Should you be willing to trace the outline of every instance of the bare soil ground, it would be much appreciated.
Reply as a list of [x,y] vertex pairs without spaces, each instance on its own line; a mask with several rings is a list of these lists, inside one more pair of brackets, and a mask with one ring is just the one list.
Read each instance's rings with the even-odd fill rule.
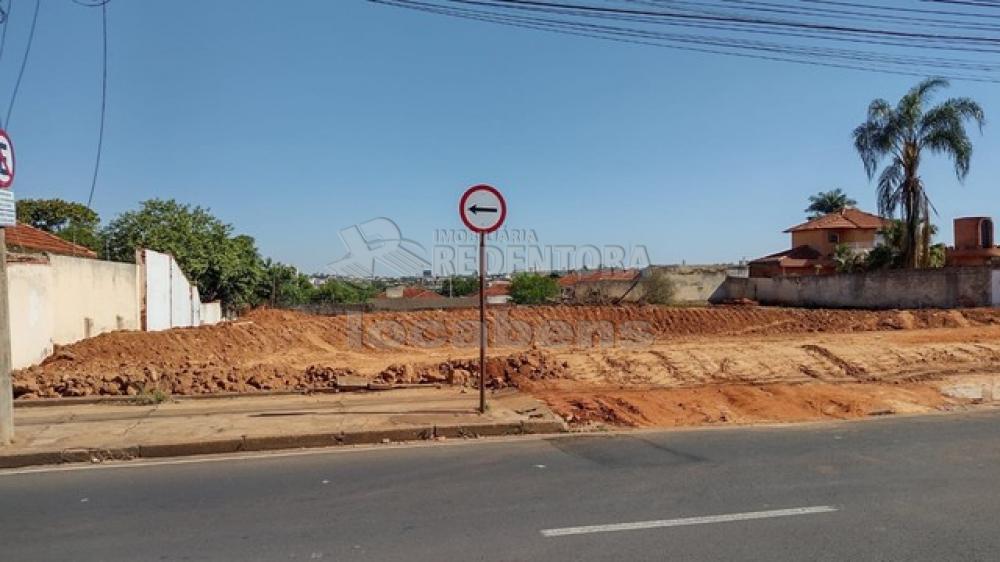
[[[490,387],[516,386],[543,399],[572,423],[653,426],[843,418],[899,412],[924,412],[961,406],[968,400],[945,397],[939,389],[951,376],[1000,374],[1000,312],[989,309],[941,311],[853,311],[736,307],[686,308],[640,307],[557,307],[509,308],[490,312],[492,354],[486,372]],[[341,374],[385,382],[475,384],[478,328],[476,310],[430,311],[327,318],[265,309],[238,321],[215,326],[154,332],[114,332],[60,348],[44,364],[14,372],[16,398],[103,395],[134,395],[158,390],[170,394],[191,394],[332,388]]]

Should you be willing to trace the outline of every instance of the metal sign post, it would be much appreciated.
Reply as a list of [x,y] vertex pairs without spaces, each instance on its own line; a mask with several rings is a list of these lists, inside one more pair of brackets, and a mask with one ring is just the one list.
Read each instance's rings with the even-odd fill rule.
[[487,264],[485,246],[485,235],[496,230],[503,224],[506,217],[506,202],[498,190],[489,185],[477,185],[468,189],[461,197],[459,206],[460,216],[464,224],[471,230],[479,234],[479,281],[480,335],[479,380],[479,413],[486,413],[485,385],[486,371],[485,367],[487,340],[486,305],[486,276]]
[[7,133],[0,128],[0,446],[9,445],[14,438],[12,385],[11,374],[12,366],[9,309],[8,297],[9,293],[6,262],[5,226],[16,226],[15,205],[13,193],[8,190],[13,183],[15,171],[13,145]]

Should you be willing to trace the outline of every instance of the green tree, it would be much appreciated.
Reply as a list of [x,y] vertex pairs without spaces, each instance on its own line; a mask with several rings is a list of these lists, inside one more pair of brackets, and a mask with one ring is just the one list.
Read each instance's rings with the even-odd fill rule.
[[274,307],[287,307],[305,304],[311,301],[315,290],[308,276],[298,272],[295,267],[278,262],[274,262],[269,258],[264,261],[263,266],[264,270],[259,291],[259,301]]
[[437,292],[444,296],[452,296],[456,297],[465,296],[478,292],[479,286],[478,278],[473,276],[460,276],[458,277],[450,277],[444,280],[441,289]]
[[83,204],[59,199],[24,199],[16,202],[16,212],[18,221],[54,234],[65,240],[82,245],[102,254],[102,246],[99,228],[100,220],[98,214]]
[[513,301],[518,304],[540,304],[555,299],[559,294],[559,288],[556,279],[550,276],[524,272],[515,274],[512,278],[510,286],[510,294]]
[[885,216],[895,216],[899,210],[903,225],[901,246],[903,267],[914,268],[929,265],[931,228],[929,215],[932,207],[919,172],[919,166],[924,151],[946,155],[952,159],[957,178],[961,181],[968,175],[973,147],[965,128],[966,121],[974,121],[982,131],[985,121],[984,112],[978,103],[968,98],[951,98],[934,107],[927,107],[932,94],[937,90],[948,86],[948,81],[938,78],[931,78],[921,82],[902,97],[895,107],[883,99],[876,99],[869,105],[867,120],[853,130],[854,143],[870,179],[874,178],[882,161],[889,160],[878,178],[877,193],[879,213]]
[[203,301],[220,300],[227,309],[238,310],[257,304],[264,272],[264,268],[253,238],[246,236],[232,236],[232,227],[212,215],[208,210],[201,207],[181,204],[174,200],[151,199],[142,203],[139,210],[122,213],[103,230],[110,259],[133,261],[136,248],[145,248],[172,255],[186,276],[198,287]]
[[840,187],[832,190],[818,193],[808,197],[809,205],[804,211],[809,214],[809,219],[813,219],[824,215],[842,210],[846,208],[855,206],[858,203],[853,199],[847,196]]
[[355,283],[339,279],[331,278],[314,290],[312,298],[313,302],[330,303],[346,303],[350,304],[363,303],[374,297],[378,292],[384,288],[381,284],[369,283]]

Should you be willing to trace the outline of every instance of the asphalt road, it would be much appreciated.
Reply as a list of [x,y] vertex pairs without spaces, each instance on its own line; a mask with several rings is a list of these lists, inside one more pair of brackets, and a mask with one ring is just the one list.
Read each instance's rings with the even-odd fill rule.
[[658,432],[368,450],[174,464],[151,464],[28,473],[0,473],[0,561],[68,560],[990,560],[1000,559],[1000,412],[793,427]]

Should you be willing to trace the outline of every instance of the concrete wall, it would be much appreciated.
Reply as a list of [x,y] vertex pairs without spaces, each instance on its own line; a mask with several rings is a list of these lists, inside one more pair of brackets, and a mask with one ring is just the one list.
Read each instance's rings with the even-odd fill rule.
[[22,368],[39,362],[52,353],[55,316],[51,269],[47,263],[8,263],[8,274],[12,359],[13,368]]
[[144,312],[145,316],[143,328],[147,330],[160,330],[169,328],[171,324],[171,290],[170,275],[172,258],[168,255],[145,250],[140,255],[143,266],[143,276],[145,292],[144,303]]
[[714,303],[725,299],[746,298],[770,305],[809,307],[889,309],[902,308],[948,308],[982,306],[997,306],[1000,302],[1000,271],[985,267],[955,268],[949,268],[908,271],[894,271],[816,276],[759,278],[729,278]]
[[150,250],[141,250],[140,260],[144,267],[143,279],[145,290],[145,329],[149,331],[163,330],[175,327],[186,327],[202,325],[202,305],[197,288],[188,281],[172,256]]
[[53,255],[47,257],[39,256],[29,261],[8,263],[10,291],[13,363],[16,369],[37,363],[52,353],[54,344],[67,344],[113,330],[139,328],[139,287],[135,265],[89,259]]
[[[726,281],[728,273],[736,266],[721,264],[719,265],[695,265],[651,266],[646,273],[658,273],[666,275],[673,283],[675,287],[675,301],[683,303],[707,302],[717,295]],[[641,285],[637,289],[641,289]]]
[[201,303],[201,308],[200,315],[202,324],[215,324],[221,322],[223,318],[222,313],[221,304],[218,300],[213,302],[205,303]]
[[12,256],[8,263],[9,298],[11,309],[12,360],[14,368],[23,368],[40,362],[52,353],[55,345],[64,345],[114,330],[137,330],[143,328],[142,311],[145,305],[146,323],[157,329],[219,322],[222,316],[219,303],[201,304],[197,289],[190,284],[169,255],[145,251],[141,253],[142,266],[84,258],[40,254]]

